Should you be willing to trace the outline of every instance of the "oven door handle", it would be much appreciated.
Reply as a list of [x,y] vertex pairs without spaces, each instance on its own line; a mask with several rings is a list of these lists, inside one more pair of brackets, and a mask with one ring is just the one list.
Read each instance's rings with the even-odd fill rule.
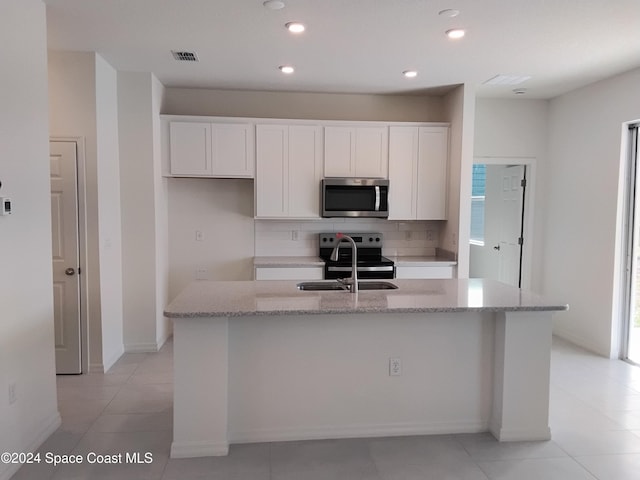
[[[371,266],[367,267],[363,266],[357,267],[357,272],[386,272],[394,270],[394,266],[390,265],[391,266]],[[331,272],[352,272],[352,267],[328,266],[327,270]]]
[[381,201],[380,192],[380,188],[377,184],[374,188],[375,188],[375,204],[374,209],[375,211],[379,211],[380,209],[380,199]]

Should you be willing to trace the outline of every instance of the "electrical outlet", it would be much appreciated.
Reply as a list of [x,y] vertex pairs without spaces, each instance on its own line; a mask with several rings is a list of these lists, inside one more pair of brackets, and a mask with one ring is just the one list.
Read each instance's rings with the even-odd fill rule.
[[429,241],[433,241],[433,231],[431,230],[427,230],[426,233],[426,240]]
[[202,231],[196,230],[195,233],[195,240],[198,241],[204,241],[204,235]]
[[9,405],[13,404],[15,403],[17,399],[16,390],[16,383],[14,382],[15,383],[10,383],[8,387],[8,399]]
[[207,278],[207,269],[203,268],[197,268],[196,271],[196,280],[206,280]]
[[399,357],[391,357],[389,360],[389,375],[392,376],[400,376],[402,373],[402,367],[401,358]]
[[294,241],[298,241],[298,231],[296,230],[292,230],[291,233],[291,240]]
[[412,233],[414,233],[410,230],[406,230],[405,233],[405,240],[408,241],[412,240]]

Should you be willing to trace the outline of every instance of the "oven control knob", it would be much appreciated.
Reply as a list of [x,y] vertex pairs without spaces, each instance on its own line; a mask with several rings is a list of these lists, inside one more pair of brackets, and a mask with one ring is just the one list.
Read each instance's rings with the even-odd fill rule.
[[330,242],[334,242],[334,238],[332,236],[329,240]]
[[322,241],[322,242],[326,242],[327,240],[327,238],[323,238]]
[[376,237],[376,242],[380,242],[380,238],[378,237]]
[[373,242],[373,238],[371,237],[369,237],[369,242]]

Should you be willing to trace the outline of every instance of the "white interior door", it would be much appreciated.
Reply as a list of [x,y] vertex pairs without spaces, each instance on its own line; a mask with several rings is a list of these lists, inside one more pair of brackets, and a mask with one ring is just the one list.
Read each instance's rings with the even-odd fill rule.
[[523,202],[523,188],[522,181],[525,176],[525,167],[521,165],[503,167],[502,173],[501,194],[500,228],[498,264],[498,280],[511,285],[519,286],[520,276],[521,243]]
[[56,368],[56,374],[75,374],[82,373],[81,360],[80,297],[79,266],[78,208],[77,179],[77,156],[76,143],[69,141],[52,141],[50,145],[51,185],[51,202],[53,267],[54,313]]

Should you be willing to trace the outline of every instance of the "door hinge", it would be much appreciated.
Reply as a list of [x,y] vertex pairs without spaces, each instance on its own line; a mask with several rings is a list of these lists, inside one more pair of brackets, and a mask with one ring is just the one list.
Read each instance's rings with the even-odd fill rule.
[[77,274],[80,275],[81,273],[81,269],[79,266],[77,269]]
[[523,237],[519,237],[518,240],[518,245],[522,246],[523,245],[523,241],[524,241]]
[[522,179],[521,180],[521,187],[524,187],[522,188],[526,187],[526,184],[527,182],[525,178],[524,178]]

